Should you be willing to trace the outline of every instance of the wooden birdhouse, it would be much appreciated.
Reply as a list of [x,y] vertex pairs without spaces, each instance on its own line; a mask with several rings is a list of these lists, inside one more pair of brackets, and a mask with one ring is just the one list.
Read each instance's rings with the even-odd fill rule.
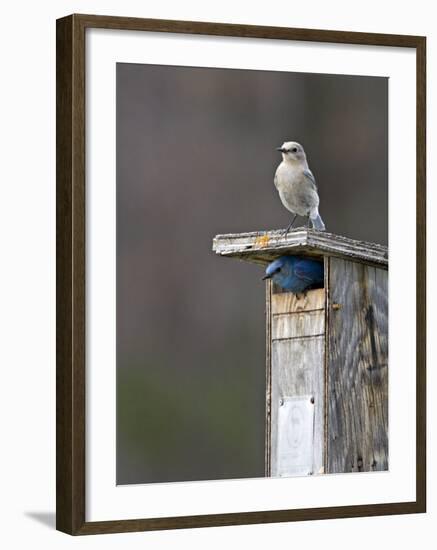
[[286,234],[281,231],[219,235],[214,238],[213,249],[218,255],[256,263],[265,266],[279,256],[286,255],[307,256],[321,260],[324,266],[324,286],[299,295],[283,291],[270,281],[266,281],[266,440],[265,451],[266,476],[286,476],[388,470],[388,252],[386,247],[308,229],[297,229]]

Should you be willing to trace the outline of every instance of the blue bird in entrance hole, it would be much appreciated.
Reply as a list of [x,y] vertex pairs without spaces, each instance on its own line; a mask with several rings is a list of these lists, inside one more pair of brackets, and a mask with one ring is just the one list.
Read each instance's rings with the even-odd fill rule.
[[281,288],[296,294],[303,293],[312,288],[319,288],[323,286],[324,276],[324,270],[323,263],[317,260],[298,256],[281,256],[268,265],[263,280],[270,279]]

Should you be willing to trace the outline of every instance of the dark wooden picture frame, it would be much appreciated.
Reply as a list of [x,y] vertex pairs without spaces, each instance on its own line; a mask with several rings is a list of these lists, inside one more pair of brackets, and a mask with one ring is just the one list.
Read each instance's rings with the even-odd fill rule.
[[[426,225],[426,37],[226,24],[86,15],[71,15],[57,21],[57,114],[57,197],[56,201],[57,229],[57,417],[56,421],[57,481],[57,530],[73,535],[248,524],[414,513],[426,512]],[[417,271],[416,403],[416,500],[409,502],[221,514],[88,522],[85,513],[86,492],[85,445],[86,411],[85,402],[85,285],[85,206],[85,32],[87,28],[114,29],[269,39],[411,48],[416,50],[417,177],[416,182]]]

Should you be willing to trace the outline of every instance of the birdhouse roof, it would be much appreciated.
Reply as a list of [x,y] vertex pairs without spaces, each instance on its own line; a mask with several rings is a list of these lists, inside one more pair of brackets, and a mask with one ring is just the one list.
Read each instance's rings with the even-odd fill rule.
[[263,265],[267,264],[279,256],[302,254],[310,256],[335,256],[388,269],[388,247],[379,244],[356,240],[342,236],[305,228],[298,228],[285,234],[284,230],[277,230],[230,234],[216,235],[213,241],[213,251],[220,256],[233,257]]

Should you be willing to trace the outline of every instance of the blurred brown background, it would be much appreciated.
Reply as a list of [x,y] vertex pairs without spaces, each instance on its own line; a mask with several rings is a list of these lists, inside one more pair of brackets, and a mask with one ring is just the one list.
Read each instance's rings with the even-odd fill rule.
[[302,142],[319,186],[320,212],[329,232],[387,244],[388,178],[388,80],[384,78],[124,64],[117,64],[117,484],[251,477],[264,476],[264,402],[265,380],[264,288],[259,267],[214,256],[211,249],[214,234],[286,227],[291,218],[282,205],[273,184],[273,175],[281,157],[274,149],[287,139]]

